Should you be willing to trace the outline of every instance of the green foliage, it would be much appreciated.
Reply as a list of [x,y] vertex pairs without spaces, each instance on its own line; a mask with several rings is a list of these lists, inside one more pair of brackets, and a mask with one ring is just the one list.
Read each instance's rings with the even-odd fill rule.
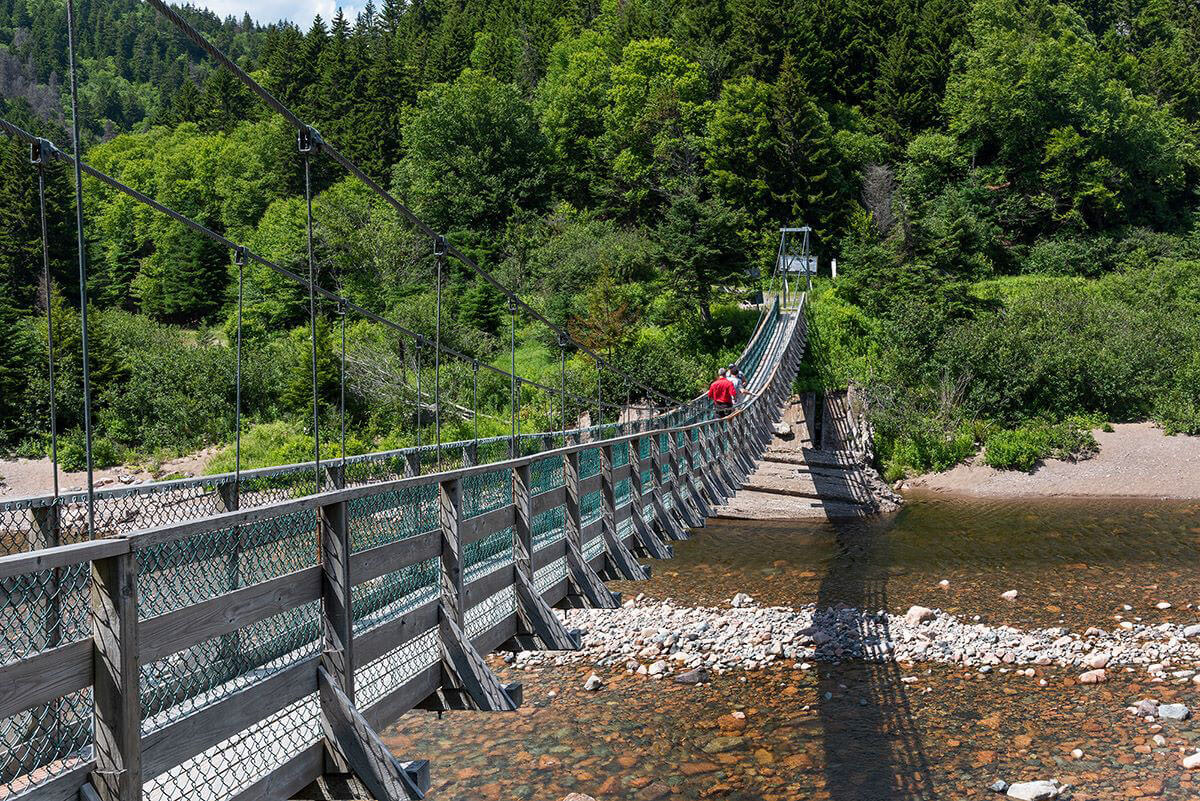
[[441,230],[497,230],[517,208],[537,209],[546,199],[548,158],[547,141],[539,129],[533,111],[515,87],[473,70],[464,70],[454,82],[437,85],[422,93],[404,132],[405,156],[396,170],[396,183],[403,196],[409,197],[430,224]]
[[984,459],[986,464],[996,469],[1030,471],[1044,458],[1066,459],[1084,459],[1097,452],[1098,446],[1091,431],[1077,423],[1069,421],[1054,424],[1043,421],[1035,421],[1012,429],[999,429],[990,433],[984,443]]

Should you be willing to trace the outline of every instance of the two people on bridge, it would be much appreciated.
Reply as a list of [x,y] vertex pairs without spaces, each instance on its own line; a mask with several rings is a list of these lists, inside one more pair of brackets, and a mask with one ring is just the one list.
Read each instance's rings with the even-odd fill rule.
[[726,416],[738,401],[745,396],[744,383],[744,377],[735,365],[731,365],[727,368],[721,368],[716,379],[710,385],[707,394],[719,416]]

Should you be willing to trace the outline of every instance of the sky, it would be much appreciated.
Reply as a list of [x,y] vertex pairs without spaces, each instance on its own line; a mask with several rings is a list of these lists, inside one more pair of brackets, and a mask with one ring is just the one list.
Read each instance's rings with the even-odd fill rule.
[[206,7],[223,18],[231,15],[240,19],[247,10],[256,22],[268,23],[283,19],[287,19],[297,23],[302,29],[306,29],[315,15],[319,13],[327,23],[340,5],[348,18],[353,20],[363,3],[340,3],[335,0],[247,0],[193,0],[194,5]]

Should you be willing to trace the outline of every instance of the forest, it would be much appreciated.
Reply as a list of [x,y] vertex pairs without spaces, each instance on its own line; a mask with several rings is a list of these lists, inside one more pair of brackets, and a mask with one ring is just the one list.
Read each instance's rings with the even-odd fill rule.
[[[304,27],[183,7],[187,19],[423,219],[571,335],[663,393],[692,396],[717,366],[735,358],[756,317],[741,304],[772,267],[780,225],[811,225],[823,272],[837,258],[838,280],[819,279],[810,300],[813,339],[800,390],[863,385],[887,476],[945,468],[985,447],[989,464],[1026,469],[1045,455],[1086,456],[1092,425],[1152,418],[1170,432],[1200,433],[1200,239],[1197,223],[1200,9],[1184,0],[875,0],[599,0],[389,0]],[[86,162],[292,270],[308,270],[303,168],[292,128],[137,0],[89,0],[78,5],[82,137]],[[84,203],[97,461],[153,460],[232,439],[234,424],[233,356],[239,273],[228,252],[88,178]],[[3,143],[0,167],[0,441],[12,455],[44,455],[48,444],[47,307],[53,312],[58,426],[65,464],[82,459],[79,303],[72,182],[62,164],[47,170],[51,282],[43,281],[36,173],[24,145]],[[411,329],[433,334],[433,246],[336,165],[314,159],[314,245],[320,285]],[[308,293],[270,270],[252,264],[244,269],[242,396],[248,464],[302,460],[312,449]],[[322,438],[336,455],[342,332],[346,342],[348,450],[365,451],[413,441],[413,384],[418,367],[413,350],[383,327],[325,304],[316,325]],[[0,0],[0,116],[68,147],[65,6],[58,0]],[[561,354],[548,329],[509,311],[495,289],[455,264],[446,278],[443,339],[464,353],[554,386]],[[474,393],[470,364],[449,363],[441,377],[452,404],[479,405],[483,433],[508,431],[508,385],[484,371]],[[621,403],[624,392],[579,353],[567,354],[572,391]],[[554,426],[557,402],[524,387],[522,430]],[[474,425],[464,416],[448,425],[469,437]]]

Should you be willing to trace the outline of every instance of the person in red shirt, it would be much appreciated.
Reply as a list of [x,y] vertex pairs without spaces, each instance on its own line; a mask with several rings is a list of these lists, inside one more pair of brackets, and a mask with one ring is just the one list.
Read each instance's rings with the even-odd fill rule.
[[715,411],[721,416],[727,415],[732,409],[736,391],[733,383],[728,380],[726,368],[721,368],[716,380],[711,383],[707,393],[714,406]]

